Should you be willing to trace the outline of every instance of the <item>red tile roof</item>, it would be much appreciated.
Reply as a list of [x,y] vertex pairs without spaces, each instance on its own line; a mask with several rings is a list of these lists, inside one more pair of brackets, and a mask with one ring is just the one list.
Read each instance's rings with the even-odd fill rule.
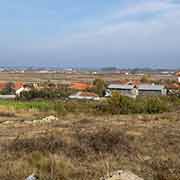
[[180,89],[180,84],[176,83],[174,83],[166,86],[168,87],[166,88],[171,89]]
[[129,84],[136,85],[140,85],[141,83],[141,81],[139,80],[132,80],[127,83]]
[[111,84],[127,84],[129,81],[125,79],[121,80],[117,80],[111,81]]
[[176,76],[180,76],[180,72],[178,72],[177,71]]
[[[13,87],[16,91],[17,90],[23,86],[23,83],[19,82],[15,82],[17,83],[12,83],[14,84]],[[0,91],[1,91],[6,87],[9,82],[0,82]]]
[[17,90],[21,88],[24,84],[21,82],[16,82],[14,85],[14,89]]
[[0,85],[0,90],[3,90],[6,86],[7,83],[5,83],[1,82]]
[[92,87],[92,85],[85,83],[72,83],[70,86],[71,89],[80,90],[86,90]]
[[113,84],[126,84],[137,85],[141,84],[140,80],[132,80],[122,79],[124,80],[118,80],[110,82]]

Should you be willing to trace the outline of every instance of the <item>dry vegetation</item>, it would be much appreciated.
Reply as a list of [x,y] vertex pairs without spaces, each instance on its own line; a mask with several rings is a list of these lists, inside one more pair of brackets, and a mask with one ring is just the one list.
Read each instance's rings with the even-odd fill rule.
[[156,115],[116,115],[98,116],[83,114],[68,114],[64,116],[60,115],[59,120],[51,123],[38,124],[26,123],[25,120],[32,120],[49,115],[45,113],[35,112],[17,111],[10,115],[5,113],[1,114],[0,133],[0,149],[1,153],[0,170],[0,179],[5,180],[24,180],[26,176],[30,174],[34,171],[37,172],[41,180],[94,180],[98,179],[105,174],[110,171],[121,169],[128,169],[147,180],[177,180],[180,176],[180,162],[179,158],[180,146],[180,123],[179,112],[167,113]]

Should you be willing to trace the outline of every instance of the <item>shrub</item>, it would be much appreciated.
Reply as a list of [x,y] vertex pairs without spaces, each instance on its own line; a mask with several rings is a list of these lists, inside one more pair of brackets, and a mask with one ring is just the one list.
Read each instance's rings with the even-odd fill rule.
[[158,97],[147,97],[145,100],[145,112],[151,114],[155,113],[159,113],[163,112],[168,111],[168,106],[166,101],[164,101]]
[[176,162],[171,160],[172,159],[167,159],[169,160],[155,160],[150,164],[152,165],[150,165],[153,171],[153,179],[156,180],[178,180],[180,176],[180,172],[179,167],[180,169],[180,164]]
[[52,135],[48,135],[46,136],[36,137],[27,139],[25,138],[18,137],[13,141],[7,145],[3,145],[5,146],[3,148],[7,151],[17,153],[21,153],[19,154],[23,153],[21,152],[30,153],[34,151],[38,151],[44,153],[48,151],[49,152],[53,153],[62,149],[63,146],[64,148],[64,143],[61,138],[57,135],[56,136]]
[[141,82],[144,83],[149,83],[150,81],[150,75],[149,74],[145,74],[141,79]]
[[66,112],[66,109],[63,103],[61,102],[55,102],[54,105],[54,107],[53,107],[56,113],[59,115],[63,114],[63,116]]
[[28,159],[28,164],[35,169],[40,179],[51,179],[55,180],[60,178],[61,180],[71,179],[73,175],[74,167],[70,160],[68,158],[61,155],[62,156],[57,156],[53,154],[49,153],[43,154],[45,153],[37,152],[33,152]]
[[20,98],[19,96],[18,99],[23,100],[29,100],[38,98],[45,99],[52,99],[63,98],[63,99],[68,97],[69,95],[73,93],[73,91],[67,88],[58,89],[54,89],[47,88],[40,90],[32,89],[32,90],[27,92],[25,91],[20,94]]
[[127,114],[131,112],[132,112],[133,107],[134,103],[134,100],[129,98],[130,97],[126,97],[121,95],[117,92],[115,92],[111,95],[113,96],[108,100],[108,104],[109,110],[112,114],[119,114],[117,113],[123,114]]
[[129,137],[125,135],[125,133],[121,130],[116,130],[108,128],[102,128],[96,132],[81,132],[77,131],[76,136],[80,144],[80,145],[88,154],[93,152],[98,153],[114,153],[127,152],[125,153],[133,152],[133,148],[129,143]]
[[146,113],[150,114],[155,113],[159,113],[169,111],[170,107],[170,103],[168,99],[161,97],[142,97],[135,99],[134,99],[120,95],[118,92],[114,92],[112,95],[112,96],[107,102],[100,105],[97,109],[100,111],[104,112],[108,112],[112,114],[121,114],[140,113]]

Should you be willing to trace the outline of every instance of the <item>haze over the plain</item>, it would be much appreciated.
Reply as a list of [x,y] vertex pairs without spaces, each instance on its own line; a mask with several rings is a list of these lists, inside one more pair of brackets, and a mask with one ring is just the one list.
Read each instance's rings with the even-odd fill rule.
[[80,67],[98,67],[113,66],[124,67],[179,68],[180,66],[180,4],[178,0],[112,0],[108,1],[102,0],[93,0],[89,1],[79,0],[29,0],[18,0],[14,1],[10,0],[0,1],[0,65],[43,66]]

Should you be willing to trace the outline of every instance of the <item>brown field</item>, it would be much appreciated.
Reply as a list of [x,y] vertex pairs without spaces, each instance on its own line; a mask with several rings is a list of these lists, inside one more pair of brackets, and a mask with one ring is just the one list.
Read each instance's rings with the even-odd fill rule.
[[0,149],[1,153],[0,158],[0,179],[5,180],[24,180],[26,176],[34,172],[38,174],[41,180],[97,180],[102,176],[114,170],[125,169],[130,170],[146,180],[178,180],[180,176],[180,162],[179,158],[180,152],[180,112],[166,113],[155,115],[114,115],[100,116],[81,114],[68,114],[64,116],[60,116],[59,119],[50,123],[31,123],[32,121],[49,115],[48,113],[32,112],[27,112],[19,111],[11,113],[4,110],[0,114]]
[[[100,74],[95,75],[83,73],[74,73],[70,74],[66,73],[36,73],[32,72],[20,73],[16,73],[0,72],[0,81],[14,81],[33,82],[37,82],[46,81],[51,80],[49,81],[60,83],[65,83],[63,82],[69,83],[73,81],[92,82],[94,79],[99,78],[100,78],[106,81],[115,81],[125,79],[132,79],[130,80],[137,79],[135,80],[140,79],[143,77],[140,75],[131,75],[111,74]],[[176,80],[176,77],[174,76],[153,75],[152,75],[150,77],[151,80],[168,80]]]

